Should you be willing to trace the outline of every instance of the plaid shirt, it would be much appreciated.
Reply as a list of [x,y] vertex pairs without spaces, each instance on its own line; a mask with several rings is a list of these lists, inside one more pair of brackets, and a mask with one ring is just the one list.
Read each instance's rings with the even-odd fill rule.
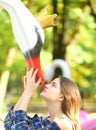
[[29,116],[28,117],[25,111],[19,110],[15,112],[13,110],[13,106],[9,111],[6,117],[4,122],[5,128],[7,130],[60,130],[59,126],[55,123],[57,122],[51,121],[50,122],[47,118],[43,119],[42,117],[39,117],[36,113],[31,119]]

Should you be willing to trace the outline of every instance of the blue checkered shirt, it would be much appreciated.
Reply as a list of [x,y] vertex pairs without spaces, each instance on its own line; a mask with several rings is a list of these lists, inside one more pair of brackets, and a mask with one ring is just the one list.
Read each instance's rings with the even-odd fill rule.
[[15,112],[13,110],[13,106],[9,111],[4,121],[5,129],[8,130],[60,130],[59,126],[55,123],[57,122],[51,121],[50,122],[47,118],[43,119],[42,117],[39,117],[36,113],[32,118],[28,116],[27,116],[26,112],[21,110],[19,110]]

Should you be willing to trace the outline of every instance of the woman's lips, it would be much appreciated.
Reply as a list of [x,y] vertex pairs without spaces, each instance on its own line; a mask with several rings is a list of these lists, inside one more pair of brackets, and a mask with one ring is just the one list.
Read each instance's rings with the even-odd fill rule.
[[42,90],[45,91],[47,92],[47,88],[46,87]]

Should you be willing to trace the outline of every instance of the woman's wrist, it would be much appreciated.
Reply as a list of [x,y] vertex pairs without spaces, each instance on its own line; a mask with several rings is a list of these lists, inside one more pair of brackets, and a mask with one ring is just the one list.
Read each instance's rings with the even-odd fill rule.
[[25,90],[22,95],[22,98],[19,104],[17,105],[15,105],[14,110],[15,111],[20,110],[27,111],[27,110],[31,97]]
[[33,93],[28,91],[25,91],[24,89],[23,95],[24,99],[26,96],[27,100],[29,98],[30,99],[32,97]]

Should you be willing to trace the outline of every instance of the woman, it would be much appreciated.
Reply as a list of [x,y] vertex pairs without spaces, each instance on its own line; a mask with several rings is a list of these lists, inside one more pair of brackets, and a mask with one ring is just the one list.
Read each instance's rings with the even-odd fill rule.
[[46,84],[45,87],[45,89],[40,93],[41,97],[43,97],[47,104],[48,108],[49,116],[45,118],[41,117],[39,117],[36,113],[31,119],[26,113],[28,106],[30,100],[33,95],[36,91],[41,82],[41,78],[40,77],[37,81],[36,78],[36,76],[38,72],[38,69],[34,70],[33,68],[27,72],[25,77],[24,80],[24,91],[22,95],[16,105],[10,109],[8,114],[5,119],[5,129],[8,130],[80,130],[80,127],[78,121],[78,116],[80,108],[81,100],[80,94],[78,89],[76,85],[71,81],[68,79],[64,77],[59,77],[53,80],[50,84]]

